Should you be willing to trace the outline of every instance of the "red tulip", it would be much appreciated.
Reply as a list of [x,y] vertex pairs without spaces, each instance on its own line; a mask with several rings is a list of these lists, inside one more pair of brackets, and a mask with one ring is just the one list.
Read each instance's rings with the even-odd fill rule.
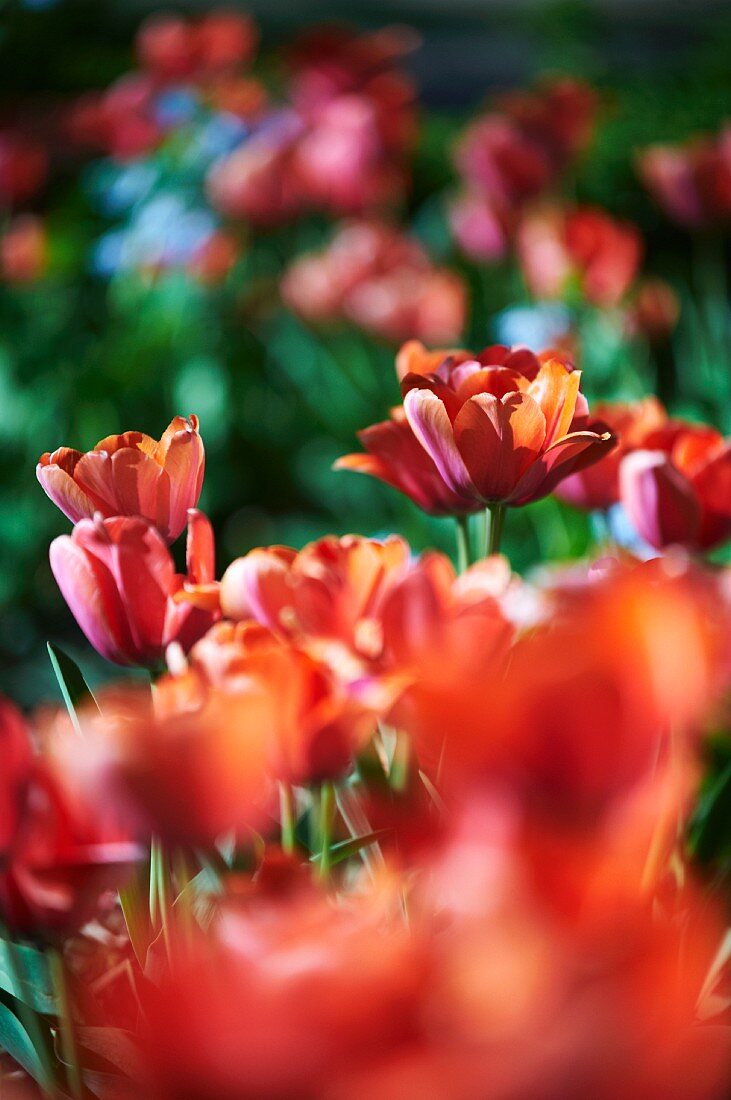
[[511,209],[538,195],[552,179],[552,167],[547,151],[525,133],[512,120],[497,113],[492,113],[472,123],[461,137],[456,152],[457,168],[468,183],[503,208]]
[[199,68],[207,74],[238,67],[250,61],[254,56],[258,43],[258,33],[256,25],[251,17],[238,11],[221,9],[213,11],[200,19],[194,26],[193,31],[196,55]]
[[290,115],[275,132],[271,128],[247,141],[229,155],[213,165],[207,177],[207,190],[212,205],[227,217],[247,219],[256,225],[267,226],[280,224],[289,220],[302,210],[303,198],[292,168],[294,144],[301,131],[301,123]]
[[648,435],[642,447],[622,460],[619,473],[622,504],[641,537],[658,550],[678,543],[692,550],[707,550],[727,540],[731,535],[731,444],[713,429],[694,425],[670,425],[665,429]]
[[[59,536],[50,547],[51,568],[67,603],[88,640],[108,660],[121,664],[157,665],[169,643],[176,640],[186,649],[209,628],[215,613],[193,603],[206,604],[204,587],[213,581],[212,538],[209,522],[202,513],[191,509],[188,548],[188,577],[176,575],[172,556],[157,529],[148,521],[139,517],[96,518],[80,520],[70,536]],[[189,588],[191,598],[183,598]]]
[[10,701],[0,697],[0,757],[2,761],[2,777],[0,781],[0,863],[1,867],[18,833],[29,785],[32,762],[32,756],[29,732],[21,714]]
[[40,759],[35,765],[26,801],[21,831],[5,866],[0,872],[0,917],[13,935],[53,942],[63,939],[75,933],[96,914],[105,903],[108,909],[114,904],[116,891],[123,885],[135,862],[141,858],[142,851],[120,831],[110,831],[93,807],[72,798],[55,772]]
[[[533,380],[513,367],[474,361],[456,364],[447,359],[433,375],[407,374],[402,381],[405,414],[416,436],[435,463],[446,485],[458,495],[487,503],[521,506],[549,494],[564,477],[597,461],[614,446],[611,434],[577,428],[586,418],[586,403],[579,391],[580,374],[556,358],[544,362]],[[505,356],[505,348],[495,353],[499,364]]]
[[174,541],[185,527],[188,510],[196,506],[201,492],[205,461],[204,448],[199,434],[197,416],[174,418],[158,442],[140,432],[129,432],[103,439],[87,454],[65,447],[42,455],[37,466],[38,479],[47,494],[73,523],[100,512],[106,519],[117,516],[140,516],[154,523],[168,543]]
[[649,433],[663,426],[667,421],[667,414],[659,401],[654,396],[632,403],[606,403],[593,406],[591,421],[593,425],[600,425],[610,431],[617,441],[616,448],[592,466],[570,476],[560,483],[555,492],[557,497],[576,507],[588,510],[605,510],[618,502],[620,497],[619,472],[621,461],[629,453],[643,446],[643,442]]
[[169,80],[184,78],[191,73],[195,65],[195,45],[193,29],[188,21],[176,15],[159,13],[153,15],[143,23],[138,33],[136,46],[141,65],[152,72],[155,76]]
[[499,108],[528,134],[548,151],[552,162],[558,168],[563,168],[584,151],[591,139],[597,114],[598,96],[588,84],[571,78],[561,77],[543,82],[535,91],[511,93],[501,98]]
[[337,460],[333,468],[349,470],[370,475],[396,488],[427,513],[434,515],[463,515],[479,510],[483,506],[472,497],[462,497],[445,484],[433,460],[420,444],[407,421],[402,408],[396,408],[390,420],[375,424],[359,432],[358,437],[367,452],[346,455]]
[[616,306],[626,294],[637,273],[642,253],[642,245],[639,231],[631,224],[618,221],[599,209],[580,207],[566,211],[556,207],[549,207],[526,215],[518,228],[517,243],[519,258],[531,293],[538,298],[558,297],[566,293],[571,280],[578,280],[584,297],[591,303],[605,307]]
[[[360,1097],[418,1095],[420,1090],[377,1092],[370,1083],[382,1069],[396,1068],[421,1052],[420,1005],[428,990],[427,963],[420,935],[383,919],[380,907],[357,901],[346,906],[331,905],[323,896],[303,894],[279,901],[258,897],[256,905],[235,907],[233,900],[205,937],[197,937],[192,952],[156,986],[148,982],[142,994],[143,1093],[164,1100],[226,1100],[334,1097],[350,1100]],[[423,1095],[433,1096],[427,1076]]]

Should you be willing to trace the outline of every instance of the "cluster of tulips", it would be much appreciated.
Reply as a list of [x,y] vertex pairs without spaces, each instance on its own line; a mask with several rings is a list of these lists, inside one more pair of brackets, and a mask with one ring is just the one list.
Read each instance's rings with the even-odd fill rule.
[[[301,549],[259,546],[217,573],[211,525],[198,508],[205,454],[196,418],[176,417],[159,441],[133,431],[104,439],[88,454],[63,447],[39,459],[39,483],[75,526],[51,544],[50,567],[90,644],[112,662],[150,670],[92,695],[72,661],[51,650],[67,706],[25,718],[7,701],[0,711],[0,986],[0,1040],[28,1072],[10,1075],[18,1095],[66,1096],[195,1100],[367,1098],[723,1100],[731,1078],[725,982],[728,947],[723,910],[690,859],[687,836],[709,731],[725,730],[731,671],[731,575],[700,557],[731,534],[731,453],[715,430],[670,419],[655,399],[590,411],[572,363],[522,347],[429,351],[413,340],[397,356],[403,401],[388,420],[361,433],[365,450],[338,465],[385,480],[430,513],[455,518],[461,568],[437,551],[415,556],[401,537],[327,536]],[[583,508],[604,510],[621,500],[644,542],[663,552],[640,559],[607,545],[593,563],[553,569],[536,584],[519,579],[499,550],[509,513],[555,491]],[[179,574],[170,547],[187,526],[187,567]]]

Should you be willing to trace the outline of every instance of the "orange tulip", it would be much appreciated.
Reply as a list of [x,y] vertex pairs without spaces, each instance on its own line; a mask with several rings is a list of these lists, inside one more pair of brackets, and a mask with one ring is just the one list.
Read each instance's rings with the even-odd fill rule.
[[158,442],[140,432],[128,432],[102,440],[87,454],[65,447],[42,455],[37,466],[38,479],[50,499],[75,523],[98,512],[105,518],[117,516],[140,516],[154,523],[168,543],[174,541],[185,527],[188,510],[196,506],[201,492],[205,458],[196,416],[188,418],[175,417]]
[[144,992],[144,1021],[141,1038],[145,1078],[142,1091],[158,1100],[254,1100],[282,1100],[286,1097],[356,1097],[350,1086],[353,1077],[367,1083],[368,1074],[410,1050],[419,1037],[420,996],[426,992],[427,966],[418,937],[401,926],[386,926],[379,908],[360,903],[338,908],[322,897],[305,895],[286,904],[259,903],[259,909],[230,906],[206,937],[197,939],[192,956],[164,978],[158,990],[150,983]]
[[[456,364],[447,358],[434,374],[409,373],[401,380],[405,413],[412,430],[437,467],[442,478],[452,493],[488,504],[523,505],[548,495],[563,478],[596,462],[613,447],[612,435],[585,429],[587,403],[579,391],[580,373],[558,359],[547,359],[532,379],[513,366],[488,364],[475,360]],[[506,349],[497,349],[496,360],[502,364]]]
[[236,699],[250,695],[261,696],[264,712],[261,724],[265,731],[270,773],[277,778],[291,783],[306,784],[340,776],[348,771],[356,755],[368,742],[379,717],[388,711],[402,686],[401,677],[363,677],[363,669],[353,668],[345,662],[336,662],[335,669],[315,656],[278,641],[272,636],[252,628],[250,623],[220,623],[192,649],[189,667],[207,683]]
[[482,509],[482,504],[471,497],[464,497],[453,491],[443,480],[433,460],[419,442],[407,420],[403,408],[397,407],[389,420],[372,425],[357,433],[366,452],[344,455],[334,463],[333,469],[357,472],[374,477],[399,490],[425,512],[432,515],[465,515]]
[[221,582],[221,608],[225,616],[236,620],[252,618],[278,635],[308,646],[317,640],[324,648],[341,646],[364,658],[370,658],[379,649],[377,618],[384,594],[395,580],[405,573],[409,558],[409,545],[394,535],[382,542],[348,534],[340,538],[329,536],[311,544],[298,552],[285,547],[260,548],[233,562],[226,571]]
[[[481,737],[453,723],[445,724],[447,743],[454,751],[444,764],[453,763],[460,782],[469,782],[476,773],[494,774],[499,766],[516,792],[523,791],[527,805],[555,820],[589,827],[601,819],[613,802],[647,780],[658,761],[665,762],[671,746],[679,767],[691,767],[698,731],[722,689],[725,630],[723,604],[713,580],[674,563],[619,567],[579,587],[558,591],[546,623],[515,642],[504,681],[485,686],[476,702],[489,715]],[[504,749],[497,763],[495,745]]]

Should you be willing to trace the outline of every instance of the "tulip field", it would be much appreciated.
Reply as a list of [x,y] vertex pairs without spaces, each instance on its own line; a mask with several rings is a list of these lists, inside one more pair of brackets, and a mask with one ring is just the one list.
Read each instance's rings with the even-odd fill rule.
[[419,28],[322,25],[272,34],[241,6],[141,13],[87,14],[72,0],[19,4],[6,25],[14,51],[55,35],[63,63],[19,79],[0,117],[0,551],[0,1100],[726,1100],[731,1094],[731,309],[728,286],[731,215],[731,19],[692,70],[613,75],[601,47],[556,7],[556,54],[524,81],[488,80],[468,110],[419,100]]

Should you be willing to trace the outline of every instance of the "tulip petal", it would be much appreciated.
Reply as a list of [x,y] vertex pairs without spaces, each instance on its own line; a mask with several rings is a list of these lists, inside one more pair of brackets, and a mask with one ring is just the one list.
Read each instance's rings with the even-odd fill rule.
[[45,465],[42,459],[37,466],[36,471],[38,480],[47,495],[60,510],[74,523],[83,518],[90,518],[94,513],[98,504],[74,481],[73,476],[59,465],[52,461]]
[[480,506],[473,497],[462,498],[446,485],[431,457],[422,446],[405,420],[389,420],[371,426],[359,432],[358,437],[368,452],[346,455],[336,461],[333,468],[368,474],[390,485],[408,497],[423,510],[434,515],[458,515],[474,511]]
[[515,487],[510,503],[516,507],[546,497],[568,475],[583,469],[597,461],[610,451],[616,442],[610,433],[599,434],[589,431],[572,433],[554,442],[526,472]]
[[289,580],[290,567],[296,552],[283,547],[258,548],[231,563],[226,570],[221,581],[221,606],[224,616],[237,620],[252,618],[275,632],[282,632],[281,611],[292,604],[292,595]]
[[546,424],[546,446],[550,445],[568,434],[576,410],[581,376],[581,371],[571,371],[559,360],[551,359],[543,364],[535,378],[528,388],[528,392],[538,403],[544,413]]
[[455,442],[452,425],[443,402],[431,391],[423,389],[411,389],[404,398],[404,411],[414,433],[421,444],[434,462],[442,478],[451,490],[462,497],[477,499],[477,492]]
[[465,404],[455,422],[455,440],[474,483],[484,500],[494,502],[508,499],[521,476],[540,452],[545,437],[545,420],[537,403],[526,393],[510,393],[501,401],[490,394],[481,393],[471,398]]
[[60,536],[52,542],[49,551],[51,569],[64,598],[82,631],[95,649],[108,660],[123,665],[130,664],[129,654],[131,642],[120,603],[117,598],[111,578],[85,552],[72,536]]
[[[193,508],[197,505],[202,488],[205,463],[205,454],[202,440],[198,432],[198,422],[196,417],[191,417],[189,421],[177,417],[161,440],[158,455],[164,455],[164,469],[169,479],[169,492],[167,532],[170,542],[179,536],[186,524],[188,509]],[[183,426],[172,432],[173,425],[182,420]]]
[[700,505],[692,484],[672,464],[668,456],[661,452],[649,451],[636,451],[625,457],[620,466],[620,489],[621,501],[632,523],[642,538],[658,550],[675,543],[694,545],[700,526]]

